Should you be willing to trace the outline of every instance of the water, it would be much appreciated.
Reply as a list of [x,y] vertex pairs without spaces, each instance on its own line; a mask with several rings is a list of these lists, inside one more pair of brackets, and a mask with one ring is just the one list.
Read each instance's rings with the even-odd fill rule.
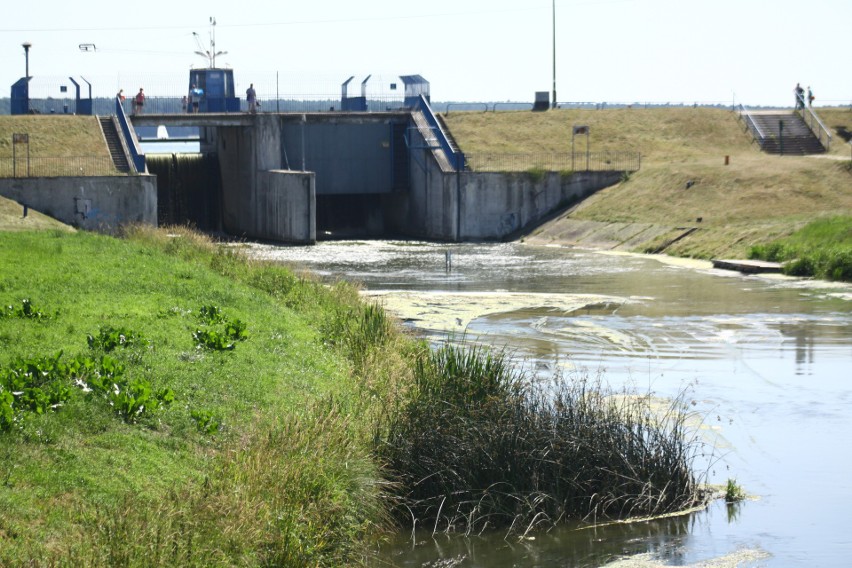
[[161,141],[156,142],[140,142],[140,148],[144,154],[165,154],[198,153],[200,150],[200,142],[183,142]]
[[702,434],[719,448],[708,477],[715,484],[734,478],[754,497],[732,508],[718,501],[702,512],[677,518],[591,529],[567,526],[521,541],[493,534],[466,538],[446,536],[429,527],[414,534],[404,534],[382,549],[382,566],[597,566],[621,555],[648,553],[663,564],[686,565],[749,550],[760,566],[846,566],[852,556],[852,540],[846,524],[852,509],[852,484],[849,434],[852,420],[852,286],[769,277],[749,277],[717,270],[703,263],[663,262],[654,258],[515,244],[439,244],[377,241],[324,243],[311,247],[253,246],[254,254],[304,266],[328,279],[345,278],[362,282],[366,291],[422,334],[443,338],[447,329],[510,350],[526,367],[541,372],[600,372],[613,387],[625,385],[663,397],[674,397],[685,390],[705,422]]

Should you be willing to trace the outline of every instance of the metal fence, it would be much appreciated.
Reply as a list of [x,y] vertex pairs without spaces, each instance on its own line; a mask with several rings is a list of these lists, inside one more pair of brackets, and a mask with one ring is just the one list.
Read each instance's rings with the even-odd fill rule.
[[641,154],[637,152],[607,152],[543,153],[498,153],[466,154],[466,169],[473,171],[486,172],[521,172],[535,170],[567,172],[594,171],[639,171],[641,164]]
[[16,158],[0,157],[0,178],[52,177],[95,176],[104,176],[125,175],[117,170],[111,158],[107,157],[32,157],[20,156]]

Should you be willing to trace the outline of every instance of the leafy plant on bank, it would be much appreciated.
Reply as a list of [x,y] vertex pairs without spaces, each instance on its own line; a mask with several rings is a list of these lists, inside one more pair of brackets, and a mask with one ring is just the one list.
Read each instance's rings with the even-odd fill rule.
[[123,327],[117,328],[111,326],[107,326],[99,329],[97,336],[89,334],[87,337],[88,346],[94,350],[101,350],[105,353],[111,352],[117,348],[148,347],[149,341],[138,333]]
[[71,397],[72,393],[68,369],[60,360],[63,353],[59,352],[54,357],[16,358],[6,368],[0,367],[0,430],[8,430],[25,415],[29,413],[40,415],[58,408]]
[[221,421],[210,410],[204,409],[191,410],[190,415],[196,426],[196,428],[199,432],[210,435],[211,434],[217,434],[221,426]]
[[199,319],[203,324],[210,325],[222,324],[220,329],[196,329],[191,336],[196,343],[197,348],[220,351],[235,349],[236,341],[244,341],[248,338],[247,325],[242,321],[238,319],[231,321],[225,317],[218,306],[209,305],[201,307],[199,311]]
[[33,305],[32,301],[28,298],[24,298],[21,302],[21,306],[16,308],[15,306],[11,305],[4,306],[4,309],[0,310],[0,317],[13,317],[25,319],[42,320],[50,319],[50,316],[38,308]]
[[176,397],[171,389],[165,388],[155,391],[147,380],[139,378],[131,379],[124,377],[124,366],[114,359],[106,355],[96,359],[79,355],[66,361],[62,360],[62,351],[53,356],[24,358],[16,358],[6,367],[0,367],[0,430],[9,430],[18,421],[30,414],[40,415],[57,410],[77,392],[103,399],[125,422],[134,422],[145,413],[171,403]]

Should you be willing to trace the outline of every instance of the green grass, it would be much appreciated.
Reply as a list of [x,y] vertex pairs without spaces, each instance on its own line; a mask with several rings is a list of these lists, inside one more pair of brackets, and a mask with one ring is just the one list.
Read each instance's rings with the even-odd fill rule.
[[753,246],[749,256],[752,258],[785,263],[782,268],[784,273],[797,276],[808,276],[831,280],[852,281],[852,216],[837,216],[813,221],[788,237]]
[[[0,435],[0,565],[26,565],[28,557],[80,565],[338,565],[356,560],[366,537],[384,525],[379,471],[364,444],[370,413],[358,411],[364,422],[347,418],[362,403],[361,388],[338,338],[322,331],[337,311],[353,314],[339,332],[343,337],[360,327],[358,294],[345,284],[331,289],[279,267],[255,265],[189,231],[174,229],[175,238],[155,230],[138,230],[121,240],[85,233],[0,233],[0,350],[0,369],[12,370],[17,360],[36,361],[61,352],[60,361],[69,362],[79,356],[98,360],[106,352],[124,366],[126,381],[150,385],[152,394],[168,388],[175,395],[172,404],[148,405],[144,413],[123,413],[105,396],[89,393],[65,379],[71,394],[61,405],[40,413],[23,407],[16,393],[13,420]],[[229,350],[200,349],[193,335],[200,328],[217,329],[241,321],[245,335]],[[91,386],[100,373],[78,374]],[[370,341],[349,340],[370,354]],[[376,377],[370,387],[381,396],[383,383]],[[369,362],[361,362],[362,372],[369,372]],[[212,305],[219,317],[210,319]],[[127,384],[115,381],[127,393]]]

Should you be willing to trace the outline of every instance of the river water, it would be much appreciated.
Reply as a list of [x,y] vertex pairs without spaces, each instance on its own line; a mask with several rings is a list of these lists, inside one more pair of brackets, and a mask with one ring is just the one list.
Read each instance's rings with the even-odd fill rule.
[[402,535],[382,548],[380,566],[598,566],[626,555],[640,564],[690,565],[707,561],[753,566],[848,566],[852,557],[852,473],[852,286],[775,277],[746,276],[714,269],[707,263],[521,244],[443,244],[416,242],[325,242],[309,247],[250,246],[256,256],[299,265],[329,279],[343,278],[362,282],[365,291],[421,334],[437,339],[452,334],[508,349],[523,367],[538,373],[599,374],[614,388],[625,386],[666,399],[686,393],[703,422],[699,433],[718,448],[708,468],[709,482],[723,484],[731,477],[752,497],[732,507],[717,501],[703,511],[675,518],[594,528],[565,526],[521,540],[498,534],[462,537],[424,531]]

